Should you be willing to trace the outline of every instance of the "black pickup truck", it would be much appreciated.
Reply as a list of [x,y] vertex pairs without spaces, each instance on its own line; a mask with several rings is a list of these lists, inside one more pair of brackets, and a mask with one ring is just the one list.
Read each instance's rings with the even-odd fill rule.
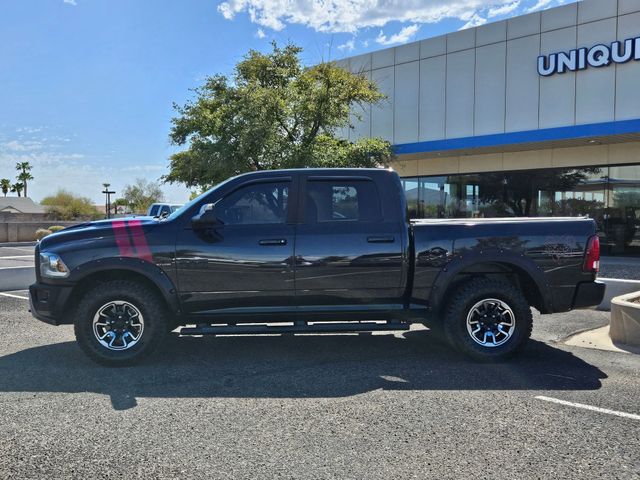
[[447,340],[457,349],[479,360],[497,360],[518,352],[532,333],[532,306],[545,314],[598,305],[603,298],[605,286],[596,281],[599,262],[599,243],[594,221],[585,218],[477,219],[408,221],[404,194],[397,173],[382,169],[303,169],[248,173],[227,180],[164,218],[143,218],[93,222],[71,227],[44,238],[36,248],[36,283],[30,287],[31,310],[36,318],[53,325],[74,324],[77,342],[91,359],[109,366],[131,365],[161,346],[164,335],[178,328],[181,335],[212,335],[317,332],[356,332],[408,330],[412,323],[439,323]]

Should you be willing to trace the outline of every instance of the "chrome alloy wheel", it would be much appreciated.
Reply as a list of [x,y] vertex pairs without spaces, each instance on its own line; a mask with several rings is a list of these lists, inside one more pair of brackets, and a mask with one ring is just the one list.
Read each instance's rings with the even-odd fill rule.
[[140,311],[132,304],[121,300],[116,300],[108,303],[99,308],[93,319],[93,330],[95,337],[101,345],[110,350],[126,350],[134,346],[140,339],[143,333],[144,327],[144,318]]
[[468,313],[466,322],[467,330],[471,338],[478,344],[484,347],[494,348],[504,344],[510,339],[515,331],[516,320],[513,312],[509,305],[498,299],[489,298],[481,300],[472,307]]

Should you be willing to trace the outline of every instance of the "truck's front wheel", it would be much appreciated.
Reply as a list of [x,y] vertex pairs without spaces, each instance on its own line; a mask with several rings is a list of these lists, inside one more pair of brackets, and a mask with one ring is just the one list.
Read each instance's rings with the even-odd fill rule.
[[168,320],[161,301],[156,294],[144,285],[129,281],[111,281],[99,285],[89,290],[81,300],[76,311],[76,317],[74,322],[76,339],[84,352],[95,362],[108,366],[126,366],[136,364],[158,347],[168,329]]
[[531,309],[522,293],[507,281],[477,278],[464,283],[456,292],[447,306],[444,321],[444,332],[449,343],[463,353],[480,360],[498,360],[508,357],[521,349],[531,335],[532,323]]

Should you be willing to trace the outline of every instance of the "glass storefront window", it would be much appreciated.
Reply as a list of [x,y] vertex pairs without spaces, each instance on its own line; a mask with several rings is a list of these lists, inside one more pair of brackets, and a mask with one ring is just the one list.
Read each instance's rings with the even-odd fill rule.
[[603,221],[607,244],[613,254],[634,253],[640,254],[640,165],[619,167],[610,167],[607,185],[608,195],[608,205]]
[[522,216],[589,216],[596,221],[605,253],[612,254],[640,255],[640,165],[614,167],[593,167],[516,171],[410,178],[402,179],[406,194],[410,218],[480,218]]

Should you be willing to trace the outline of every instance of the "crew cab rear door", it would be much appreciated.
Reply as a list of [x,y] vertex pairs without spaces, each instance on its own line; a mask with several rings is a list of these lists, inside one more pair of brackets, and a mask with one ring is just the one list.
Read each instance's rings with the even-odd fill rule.
[[383,209],[383,196],[374,179],[368,176],[341,176],[337,175],[319,176],[308,175],[303,180],[301,194],[301,220],[298,226],[296,238],[296,298],[300,307],[313,310],[317,307],[324,310],[333,306],[358,305],[399,308],[403,291],[404,279],[402,237],[397,219],[384,214],[392,209]]
[[188,225],[178,234],[176,258],[181,300],[186,313],[195,314],[219,313],[227,309],[229,313],[269,312],[269,308],[290,308],[295,294],[293,262],[295,227],[292,217],[292,207],[295,203],[294,182],[293,177],[273,177],[243,183],[227,193],[212,206],[220,222],[208,230],[192,229]]

